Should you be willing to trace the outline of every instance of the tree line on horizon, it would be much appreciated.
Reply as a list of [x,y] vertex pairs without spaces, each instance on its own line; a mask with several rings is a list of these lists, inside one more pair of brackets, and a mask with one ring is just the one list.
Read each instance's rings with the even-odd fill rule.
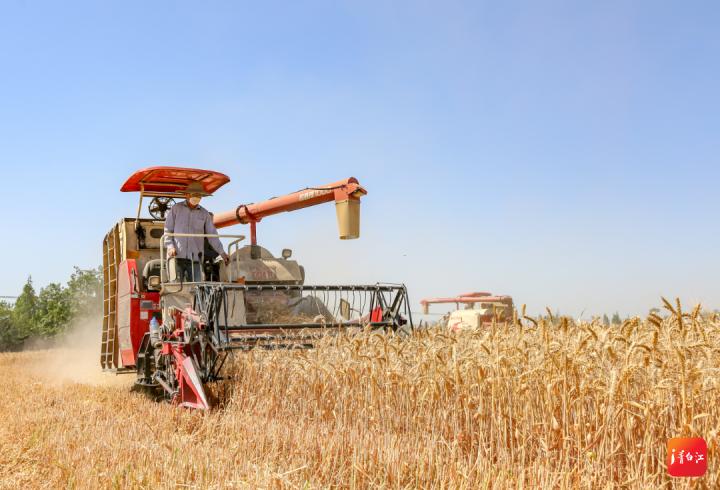
[[13,304],[6,302],[0,302],[0,351],[14,351],[23,349],[34,340],[58,338],[68,331],[77,320],[99,316],[102,312],[103,293],[102,288],[102,268],[86,270],[74,266],[74,271],[65,285],[58,283],[50,283],[37,293],[30,276],[24,286],[21,293]]

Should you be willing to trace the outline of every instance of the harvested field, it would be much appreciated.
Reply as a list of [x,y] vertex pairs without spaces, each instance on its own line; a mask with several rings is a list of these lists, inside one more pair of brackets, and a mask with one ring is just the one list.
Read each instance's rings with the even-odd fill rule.
[[709,444],[708,473],[696,482],[712,488],[720,485],[717,449],[720,426],[720,318],[682,313],[675,304],[668,318],[633,319],[608,328],[598,323],[577,324],[566,318],[523,321],[523,325],[503,324],[482,331],[451,334],[438,329],[420,332],[407,339],[368,333],[328,340],[319,350],[259,352],[237,355],[231,370],[237,378],[216,394],[221,406],[207,413],[178,409],[131,391],[132,377],[71,376],[58,381],[49,358],[72,365],[76,352],[64,350],[0,354],[4,385],[0,399],[3,421],[0,425],[0,481],[3,487],[169,487],[312,488],[423,487],[446,488],[649,488],[665,485],[690,486],[690,480],[670,480],[664,462],[667,438],[681,436],[704,436]]

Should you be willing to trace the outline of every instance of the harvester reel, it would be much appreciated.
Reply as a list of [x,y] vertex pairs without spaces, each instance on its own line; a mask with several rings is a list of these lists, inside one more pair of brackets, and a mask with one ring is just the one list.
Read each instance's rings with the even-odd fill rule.
[[175,199],[167,197],[162,197],[158,196],[153,198],[148,207],[149,214],[155,219],[160,220],[164,220],[166,215],[170,209],[175,203]]

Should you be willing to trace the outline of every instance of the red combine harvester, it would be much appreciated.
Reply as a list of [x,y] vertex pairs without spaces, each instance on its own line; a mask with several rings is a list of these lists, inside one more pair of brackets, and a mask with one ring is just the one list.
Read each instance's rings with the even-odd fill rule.
[[[495,296],[488,292],[473,292],[461,294],[455,297],[421,299],[422,313],[429,314],[429,304],[455,304],[457,310],[445,316],[441,322],[446,324],[447,328],[454,330],[459,330],[467,328],[475,328],[492,323],[493,320],[506,321],[512,319],[514,307],[512,298],[508,296]],[[466,305],[464,309],[460,309],[460,304]]]
[[[310,348],[319,337],[343,329],[368,327],[395,331],[413,327],[406,286],[393,284],[355,285],[305,285],[305,269],[292,259],[292,250],[284,249],[279,259],[257,244],[257,223],[268,216],[335,201],[340,239],[359,238],[359,200],[368,192],[353,178],[303,190],[257,203],[241,205],[232,210],[214,215],[213,221],[217,229],[241,223],[250,225],[251,244],[242,247],[243,235],[192,235],[164,232],[164,220],[176,199],[184,199],[187,186],[198,182],[211,195],[230,180],[225,174],[208,170],[174,167],[152,167],[135,172],[122,186],[121,192],[139,192],[140,200],[136,217],[121,219],[107,234],[103,242],[104,313],[100,362],[104,371],[137,373],[136,384],[160,391],[168,401],[187,407],[205,409],[209,407],[203,384],[222,379],[221,372],[228,356],[235,350],[290,348]],[[205,250],[196,258],[201,264],[201,276],[183,282],[174,277],[174,258],[167,258],[164,246],[166,236],[193,236],[205,238]],[[206,241],[214,237],[228,241],[229,262],[224,264]],[[149,198],[149,218],[141,217],[144,198]]]

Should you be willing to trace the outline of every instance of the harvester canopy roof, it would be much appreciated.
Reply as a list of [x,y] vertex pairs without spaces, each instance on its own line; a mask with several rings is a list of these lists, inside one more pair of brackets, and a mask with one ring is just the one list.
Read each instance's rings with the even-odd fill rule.
[[209,170],[179,167],[157,166],[140,170],[131,175],[121,188],[121,192],[142,192],[146,195],[170,195],[183,196],[188,185],[194,182],[201,183],[206,193],[211,194],[230,181],[229,177],[222,173]]

